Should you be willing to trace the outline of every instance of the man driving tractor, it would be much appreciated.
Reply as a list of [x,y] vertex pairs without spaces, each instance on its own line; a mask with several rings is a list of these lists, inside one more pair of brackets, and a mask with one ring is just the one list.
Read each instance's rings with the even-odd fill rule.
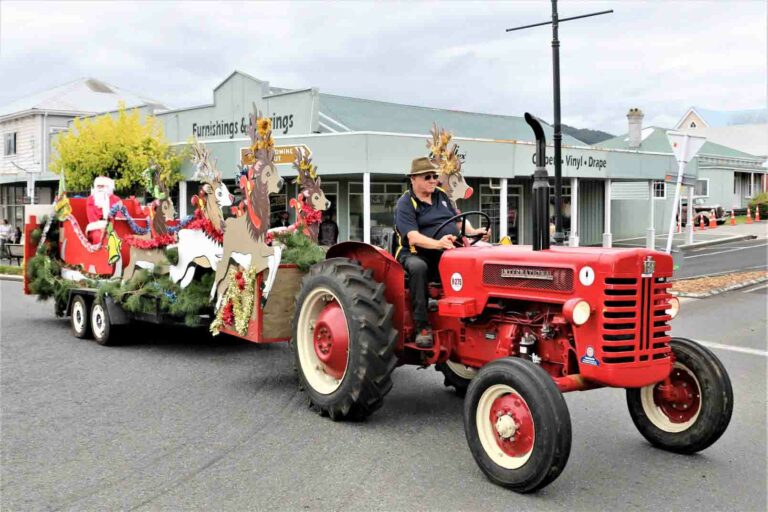
[[[460,230],[457,225],[451,224],[436,232],[443,223],[458,213],[443,190],[437,187],[440,169],[431,162],[429,158],[424,157],[414,159],[408,176],[410,180],[408,189],[398,201],[395,211],[395,224],[398,246],[395,256],[406,271],[411,297],[414,321],[418,333],[415,339],[416,345],[421,348],[431,348],[434,343],[432,330],[427,317],[428,294],[427,285],[430,280],[439,281],[438,266],[442,251],[454,248]],[[466,229],[466,235],[486,235],[486,228],[476,229],[468,225]]]

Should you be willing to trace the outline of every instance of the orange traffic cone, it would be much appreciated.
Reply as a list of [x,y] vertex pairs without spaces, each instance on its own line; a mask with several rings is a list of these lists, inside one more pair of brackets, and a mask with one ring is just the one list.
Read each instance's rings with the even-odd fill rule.
[[699,229],[701,230],[705,230],[707,229],[706,226],[704,219],[704,215],[702,213],[699,217],[700,221]]
[[753,222],[752,216],[751,215],[751,211],[749,207],[748,207],[747,211],[746,224],[752,224]]
[[731,211],[730,221],[730,225],[735,226],[736,224],[736,220],[733,208]]
[[760,210],[759,206],[760,205],[756,206],[755,218],[754,219],[755,222],[759,222],[760,220]]
[[713,229],[717,227],[717,221],[713,210],[710,211],[709,220],[709,229]]

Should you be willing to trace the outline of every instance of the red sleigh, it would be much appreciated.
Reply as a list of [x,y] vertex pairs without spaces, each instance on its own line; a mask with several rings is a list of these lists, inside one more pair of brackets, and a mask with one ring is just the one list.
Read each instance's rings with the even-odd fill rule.
[[[102,237],[102,241],[97,244],[91,244],[88,240],[83,227],[88,225],[86,210],[87,198],[70,198],[69,202],[72,210],[70,216],[61,223],[59,239],[60,257],[67,265],[76,266],[80,265],[86,273],[104,276],[112,276],[116,266],[109,263],[107,236]],[[148,219],[141,206],[135,198],[129,198],[122,201],[125,211],[139,228],[146,229],[148,225]],[[122,240],[134,234],[129,221],[124,215],[118,213],[115,218],[109,219],[117,236]],[[120,250],[124,268],[129,263],[130,253],[130,245],[123,243]]]

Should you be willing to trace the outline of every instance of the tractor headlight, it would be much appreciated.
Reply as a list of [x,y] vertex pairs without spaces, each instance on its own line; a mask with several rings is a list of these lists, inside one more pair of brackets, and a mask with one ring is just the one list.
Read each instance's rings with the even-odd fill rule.
[[674,319],[678,315],[680,308],[680,300],[676,297],[672,297],[669,301],[669,307],[665,310],[666,314],[670,315]]
[[589,319],[591,315],[591,307],[587,301],[580,299],[569,299],[564,305],[563,312],[566,317],[566,319],[577,326],[580,326],[586,323]]

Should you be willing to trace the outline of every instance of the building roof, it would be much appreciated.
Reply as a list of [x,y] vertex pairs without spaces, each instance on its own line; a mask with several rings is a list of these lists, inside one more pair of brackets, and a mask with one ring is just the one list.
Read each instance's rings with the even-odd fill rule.
[[[494,115],[406,105],[372,100],[325,94],[320,93],[320,126],[322,133],[372,131],[396,133],[423,133],[435,122],[440,127],[452,132],[454,136],[460,137],[531,141],[535,138],[532,130],[522,117]],[[571,136],[563,134],[563,144],[577,146],[588,146],[587,144]],[[542,121],[543,128],[548,142],[552,142],[553,128]]]
[[165,110],[165,106],[156,101],[125,90],[99,80],[91,78],[82,78],[54,88],[25,97],[0,107],[0,118],[33,111],[48,112],[60,112],[90,114],[118,110],[120,101],[124,103],[127,108],[150,106],[155,110]]
[[[672,149],[666,135],[669,130],[664,128],[651,126],[643,129],[641,133],[641,143],[639,148],[629,148],[628,134],[621,135],[593,145],[594,148],[617,149],[634,149],[645,152],[672,153]],[[758,160],[758,156],[740,151],[732,148],[708,141],[700,149],[699,154],[724,157],[737,158],[742,158]]]
[[739,125],[745,125],[764,124],[768,123],[768,108],[743,110],[723,111],[705,109],[700,107],[692,106],[685,114],[678,123],[678,127],[691,111],[696,113],[709,127],[719,127]]

